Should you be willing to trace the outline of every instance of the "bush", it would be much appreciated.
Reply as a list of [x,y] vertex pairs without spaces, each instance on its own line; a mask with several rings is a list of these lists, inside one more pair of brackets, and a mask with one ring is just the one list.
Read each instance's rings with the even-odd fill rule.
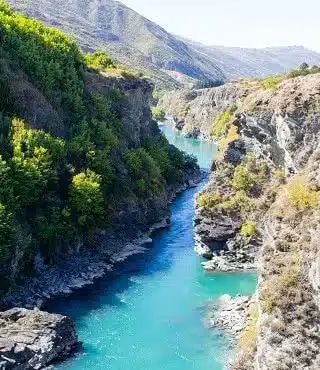
[[62,140],[53,138],[48,134],[43,131],[28,129],[22,121],[16,120],[12,120],[12,138],[13,156],[10,161],[12,178],[13,189],[17,204],[15,206],[19,209],[28,206],[41,199],[45,193],[56,186],[58,178],[57,167],[64,157],[64,144]]
[[237,109],[237,108],[236,104],[230,108],[226,110],[222,113],[216,117],[213,123],[211,134],[211,136],[218,139],[226,133],[228,129],[228,126],[231,120],[233,115]]
[[82,115],[84,111],[83,98],[83,63],[81,54],[77,44],[66,36],[62,32],[44,25],[38,21],[30,19],[20,14],[11,11],[9,7],[2,2],[0,9],[0,26],[1,30],[2,46],[5,52],[9,53],[11,59],[18,63],[23,70],[27,73],[30,79],[50,100],[56,106],[63,106],[66,111],[78,115]]
[[197,203],[199,207],[212,208],[213,208],[221,203],[223,198],[219,192],[214,192],[212,193],[206,193],[202,194],[197,197]]
[[246,220],[242,225],[240,230],[240,234],[245,237],[250,237],[250,238],[254,236],[255,235],[257,230],[256,223],[250,220]]
[[247,154],[242,163],[236,167],[234,173],[232,181],[232,187],[236,190],[244,190],[245,192],[249,192],[258,186],[262,184],[265,179],[266,173],[266,168],[265,164],[259,163],[253,154]]
[[222,138],[219,142],[219,147],[218,152],[217,159],[223,159],[223,157],[227,149],[228,145],[234,141],[238,140],[240,137],[240,136],[238,132],[238,128],[234,125],[230,125],[230,127],[225,137]]
[[112,60],[106,52],[102,51],[97,51],[93,53],[89,53],[84,56],[84,60],[86,64],[89,68],[100,70],[104,70],[112,68],[116,68]]
[[154,107],[152,110],[152,116],[153,120],[158,121],[156,122],[161,122],[165,121],[165,116],[166,118],[165,112],[159,107]]
[[10,260],[11,260],[15,250],[15,223],[12,214],[8,211],[4,205],[0,203],[0,295],[7,291],[10,283]]
[[288,78],[293,78],[301,76],[305,76],[311,74],[315,74],[320,73],[320,67],[316,66],[311,67],[310,69],[308,65],[306,66],[308,67],[301,68],[301,65],[299,69],[292,69],[288,74]]
[[[161,171],[162,176],[165,178],[168,183],[174,183],[178,182],[182,180],[182,175],[180,170],[184,169],[185,164],[187,157],[178,149],[172,145],[170,145],[167,139],[162,135],[160,136],[152,137],[146,140],[144,144],[144,147],[157,164]],[[188,162],[190,165],[192,161],[189,156]]]
[[0,204],[0,258],[1,266],[4,266],[9,260],[11,255],[14,251],[14,238],[15,228],[13,216],[6,208],[1,202]]
[[259,312],[257,304],[255,304],[250,307],[250,322],[248,326],[244,330],[241,335],[239,339],[239,344],[242,350],[256,350],[257,342],[257,324],[259,317]]
[[265,78],[262,82],[263,87],[265,90],[269,89],[273,89],[277,87],[284,79],[284,77],[280,76],[273,76]]
[[284,170],[280,168],[276,169],[273,173],[273,174],[278,181],[282,184],[285,184],[286,182],[286,175]]
[[319,196],[319,192],[313,191],[310,187],[306,185],[301,177],[297,177],[290,182],[288,189],[288,197],[289,203],[295,207],[303,210],[317,206],[319,203],[320,198]]
[[252,210],[253,206],[251,199],[249,198],[245,192],[245,191],[241,190],[234,193],[221,203],[221,208],[227,211],[236,212],[248,212]]

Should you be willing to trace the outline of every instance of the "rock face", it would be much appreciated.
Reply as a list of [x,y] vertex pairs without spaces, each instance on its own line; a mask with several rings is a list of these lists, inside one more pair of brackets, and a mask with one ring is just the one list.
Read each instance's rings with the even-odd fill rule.
[[[286,80],[270,90],[248,86],[248,93],[237,101],[238,110],[227,126],[218,157],[205,190],[199,195],[195,223],[197,252],[209,260],[202,265],[209,271],[230,271],[258,267],[259,277],[256,305],[251,320],[242,332],[242,344],[231,366],[235,370],[320,369],[320,363],[320,298],[319,280],[320,262],[319,258],[320,186],[320,74]],[[234,319],[223,311],[221,325],[227,332]],[[236,315],[238,321],[243,325],[243,318]],[[214,322],[219,323],[219,317],[211,317]],[[191,108],[187,115],[193,115]],[[215,108],[210,108],[209,116]]]
[[36,310],[31,311],[24,309],[16,308],[0,313],[0,369],[41,369],[54,360],[58,360],[69,354],[78,343],[73,323],[68,317],[48,313]]

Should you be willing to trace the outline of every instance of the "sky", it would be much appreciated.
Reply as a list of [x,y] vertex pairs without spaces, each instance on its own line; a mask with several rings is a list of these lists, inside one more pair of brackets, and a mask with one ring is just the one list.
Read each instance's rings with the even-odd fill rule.
[[247,47],[261,47],[295,45],[301,45],[320,52],[320,24],[319,20],[320,8],[320,0],[194,0],[121,0],[124,4],[165,28],[169,32],[193,39],[208,45],[217,45]]

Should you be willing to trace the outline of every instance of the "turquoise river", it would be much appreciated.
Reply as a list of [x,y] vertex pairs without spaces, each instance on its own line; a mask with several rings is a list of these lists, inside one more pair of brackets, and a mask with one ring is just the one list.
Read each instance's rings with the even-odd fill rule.
[[[113,277],[100,280],[94,285],[80,291],[69,297],[58,299],[50,305],[50,310],[71,316],[75,322],[79,337],[83,344],[83,349],[72,358],[57,366],[58,369],[75,370],[192,370],[222,370],[230,349],[227,340],[216,330],[208,328],[205,320],[208,307],[219,296],[226,293],[234,295],[238,293],[250,294],[255,290],[256,278],[255,273],[237,274],[208,274],[201,269],[201,260],[193,250],[193,231],[194,197],[204,184],[204,182],[196,188],[188,189],[171,204],[172,220],[171,226],[167,229],[155,232],[147,254],[134,256],[126,262]],[[196,155],[202,167],[208,168],[215,154],[215,144],[185,138],[166,126],[162,128],[170,142],[189,153]]]

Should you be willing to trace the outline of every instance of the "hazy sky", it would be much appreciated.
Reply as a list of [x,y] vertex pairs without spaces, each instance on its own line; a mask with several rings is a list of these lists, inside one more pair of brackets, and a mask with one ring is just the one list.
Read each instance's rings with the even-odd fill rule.
[[209,45],[218,45],[252,47],[295,45],[302,45],[320,52],[320,0],[195,0],[121,0],[125,4],[163,27],[170,32],[191,38]]

